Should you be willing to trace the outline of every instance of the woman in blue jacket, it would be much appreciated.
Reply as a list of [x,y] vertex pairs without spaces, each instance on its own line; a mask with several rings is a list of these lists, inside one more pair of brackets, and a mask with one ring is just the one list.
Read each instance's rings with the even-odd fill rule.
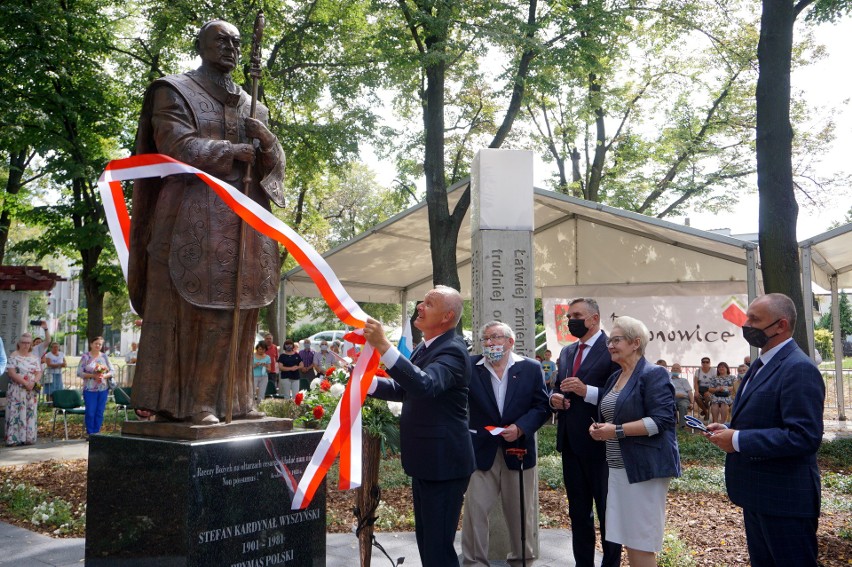
[[593,439],[605,442],[609,472],[606,517],[607,540],[622,544],[627,551],[629,563],[632,567],[656,566],[656,553],[662,549],[667,490],[671,478],[680,476],[680,462],[675,431],[676,419],[673,387],[665,368],[652,364],[643,357],[650,333],[643,323],[629,316],[617,318],[607,343],[612,359],[622,368],[611,376],[603,390],[599,408],[599,423],[592,424],[589,431]]

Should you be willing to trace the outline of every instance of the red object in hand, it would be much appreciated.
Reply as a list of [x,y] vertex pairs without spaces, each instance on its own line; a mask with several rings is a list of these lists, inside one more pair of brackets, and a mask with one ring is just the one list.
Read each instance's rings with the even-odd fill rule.
[[324,414],[324,408],[320,405],[318,405],[313,408],[313,414],[315,419],[321,419]]
[[295,397],[293,402],[297,405],[301,405],[302,402],[304,398],[304,394],[302,392],[298,392]]
[[331,382],[327,380],[323,380],[320,385],[320,389],[324,391],[326,391],[330,390],[331,386]]
[[376,371],[375,376],[379,377],[383,377],[385,378],[389,377],[388,373],[383,369],[379,367]]

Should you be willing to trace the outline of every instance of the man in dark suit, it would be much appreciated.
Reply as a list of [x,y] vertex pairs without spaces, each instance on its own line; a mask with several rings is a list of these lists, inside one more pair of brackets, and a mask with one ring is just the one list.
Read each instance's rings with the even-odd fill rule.
[[[542,367],[538,361],[514,353],[515,333],[509,326],[499,321],[491,321],[480,330],[480,340],[485,354],[472,357],[473,373],[469,395],[470,418],[469,427],[472,438],[477,469],[471,477],[465,500],[462,537],[463,565],[468,566],[489,567],[489,514],[499,496],[510,537],[510,552],[507,558],[510,567],[521,566],[523,556],[531,563],[534,558],[533,537],[538,525],[535,513],[535,480],[536,450],[535,433],[546,421],[550,414]],[[510,448],[523,448],[524,506],[520,503],[519,478],[521,463],[519,457],[505,452]],[[521,545],[521,520],[525,523],[525,552]],[[497,436],[488,430],[488,426],[504,428]]]
[[424,341],[413,352],[410,361],[404,357],[389,342],[380,323],[369,318],[365,327],[365,337],[380,354],[391,379],[376,379],[370,393],[377,398],[404,402],[400,419],[401,459],[404,470],[412,479],[416,537],[423,567],[443,567],[458,566],[458,559],[453,543],[469,478],[475,467],[471,440],[468,430],[468,390],[471,378],[470,361],[464,341],[454,333],[462,314],[463,300],[456,290],[445,286],[438,286],[426,294],[424,301],[418,305],[414,325],[423,332]]
[[732,409],[731,428],[716,423],[707,427],[714,432],[707,438],[726,452],[726,485],[731,501],[742,508],[750,558],[752,567],[816,567],[818,554],[816,533],[820,511],[821,485],[816,454],[822,439],[825,386],[819,370],[791,338],[796,321],[796,309],[791,299],[783,294],[768,294],[754,300],[748,309],[746,323],[742,328],[744,337],[751,345],[761,349],[761,356],[751,366],[742,381]]
[[550,398],[550,406],[558,412],[557,450],[562,454],[564,482],[569,503],[569,516],[571,520],[574,559],[578,567],[594,567],[595,537],[593,503],[599,520],[603,551],[602,567],[617,567],[620,563],[621,545],[605,541],[605,523],[608,471],[604,446],[590,438],[588,431],[591,423],[597,421],[599,393],[609,378],[619,367],[612,361],[606,345],[607,335],[600,329],[600,310],[596,300],[588,298],[578,298],[571,301],[569,312],[569,332],[580,340],[563,348],[558,360],[558,373]]

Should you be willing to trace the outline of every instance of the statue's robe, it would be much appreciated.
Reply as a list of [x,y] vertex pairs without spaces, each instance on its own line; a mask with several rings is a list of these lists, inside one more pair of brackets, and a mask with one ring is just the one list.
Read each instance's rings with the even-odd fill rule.
[[[179,420],[207,411],[220,418],[227,414],[227,377],[229,373],[237,265],[240,261],[242,281],[240,303],[238,359],[232,410],[235,417],[247,414],[254,406],[251,361],[259,309],[272,301],[277,294],[280,275],[280,257],[277,243],[247,227],[241,252],[239,244],[240,220],[213,191],[195,175],[183,174],[151,179],[138,179],[134,182],[128,279],[131,302],[143,319],[131,405]],[[251,98],[228,78],[202,68],[185,74],[165,77],[152,83],[146,93],[136,139],[137,154],[163,153],[219,178],[242,190],[246,163],[233,159],[233,143],[252,143],[245,135],[244,120],[249,114]],[[283,207],[284,153],[278,143],[266,152],[258,151],[248,195],[268,210],[270,199]],[[268,110],[258,103],[257,118],[267,122]]]

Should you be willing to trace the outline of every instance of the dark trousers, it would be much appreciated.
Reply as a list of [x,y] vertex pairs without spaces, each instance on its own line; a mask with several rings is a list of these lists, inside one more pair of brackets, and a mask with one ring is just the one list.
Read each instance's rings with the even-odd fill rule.
[[458,567],[458,556],[454,546],[454,540],[461,512],[464,495],[468,485],[469,477],[442,481],[429,481],[412,477],[412,488],[416,538],[423,567]]
[[744,509],[743,514],[749,554],[752,567],[816,567],[818,553],[816,532],[818,525],[818,518],[784,517],[766,515]]
[[569,516],[571,521],[574,558],[577,567],[594,567],[596,537],[592,507],[594,503],[599,520],[603,551],[602,567],[616,567],[620,566],[621,545],[605,541],[605,522],[608,474],[608,467],[605,460],[598,460],[576,455],[566,446],[562,451],[563,478],[569,503]]

